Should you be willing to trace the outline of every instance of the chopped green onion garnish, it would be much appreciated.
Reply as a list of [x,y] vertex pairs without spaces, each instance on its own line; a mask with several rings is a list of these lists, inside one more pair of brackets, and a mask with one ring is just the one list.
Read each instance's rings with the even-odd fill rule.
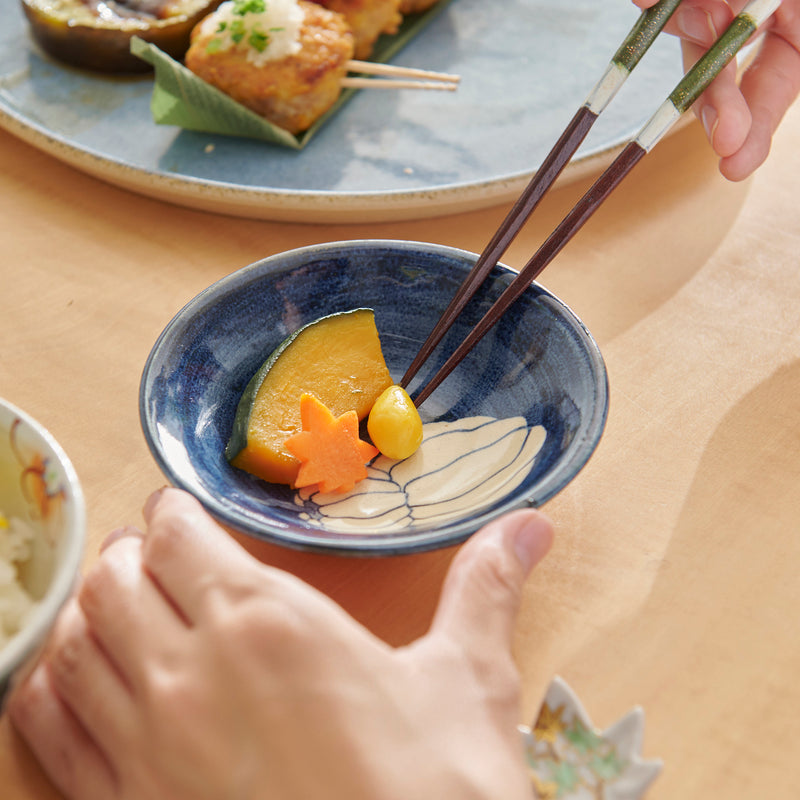
[[249,45],[259,52],[264,52],[269,43],[269,36],[264,32],[257,30],[252,30],[248,39]]
[[266,9],[266,4],[265,0],[234,0],[234,5],[233,12],[238,15],[243,16],[248,13],[263,13]]

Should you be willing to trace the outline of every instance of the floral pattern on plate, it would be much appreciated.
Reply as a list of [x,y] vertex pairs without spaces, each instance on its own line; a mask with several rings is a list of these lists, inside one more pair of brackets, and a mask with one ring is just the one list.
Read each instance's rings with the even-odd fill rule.
[[29,506],[30,518],[40,520],[44,526],[49,544],[54,545],[55,532],[60,521],[59,516],[62,504],[66,499],[66,493],[63,482],[63,478],[54,459],[41,453],[35,446],[27,445],[20,440],[20,431],[24,431],[24,422],[19,418],[14,418],[8,433],[10,450],[18,463],[20,471],[19,482],[22,493]]

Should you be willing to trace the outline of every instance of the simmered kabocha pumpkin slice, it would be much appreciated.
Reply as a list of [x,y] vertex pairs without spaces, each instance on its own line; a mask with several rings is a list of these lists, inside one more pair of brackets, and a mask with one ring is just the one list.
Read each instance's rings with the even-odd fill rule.
[[270,482],[294,485],[299,467],[299,461],[287,451],[284,444],[287,438],[301,431],[300,399],[303,394],[315,395],[336,417],[354,409],[360,420],[366,417],[375,401],[392,382],[382,351],[372,309],[356,309],[323,317],[305,326],[286,339],[269,357],[248,384],[239,403],[226,453],[231,464]]

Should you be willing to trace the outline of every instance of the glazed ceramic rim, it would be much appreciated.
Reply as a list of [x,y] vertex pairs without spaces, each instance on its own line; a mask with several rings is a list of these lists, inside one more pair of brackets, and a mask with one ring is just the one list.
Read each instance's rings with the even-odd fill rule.
[[[385,556],[407,554],[437,549],[462,542],[484,525],[504,513],[519,508],[540,506],[559,492],[574,479],[588,461],[597,446],[604,430],[609,404],[608,375],[600,349],[585,325],[565,303],[539,284],[531,283],[539,295],[548,298],[558,309],[584,347],[595,381],[597,401],[580,437],[572,441],[570,456],[556,465],[533,490],[460,522],[447,522],[433,530],[416,529],[367,534],[346,534],[322,530],[325,538],[320,540],[320,529],[291,528],[286,524],[275,524],[267,519],[256,521],[252,515],[236,513],[235,508],[222,502],[198,482],[186,480],[165,455],[157,429],[159,424],[150,416],[149,403],[154,369],[159,359],[179,341],[182,333],[195,317],[216,303],[220,296],[234,294],[242,283],[250,283],[255,275],[266,277],[274,273],[291,271],[301,264],[320,257],[335,258],[338,251],[377,248],[435,254],[472,263],[479,257],[475,253],[449,246],[406,240],[364,239],[320,243],[277,253],[230,273],[203,290],[180,309],[161,332],[149,354],[142,372],[139,397],[140,422],[146,442],[157,464],[172,485],[191,493],[221,523],[258,539],[283,546],[323,553]],[[500,269],[517,274],[506,265],[497,264]]]
[[[535,174],[534,169],[480,179],[408,190],[362,191],[349,192],[251,187],[185,175],[174,175],[107,156],[87,146],[80,146],[26,119],[13,109],[0,106],[0,126],[30,145],[94,178],[105,181],[119,188],[181,207],[242,218],[278,222],[326,224],[413,221],[472,212],[513,202]],[[596,175],[609,165],[624,147],[624,142],[614,142],[573,159],[557,179],[555,188],[563,187]],[[690,121],[687,114],[670,130],[670,136]]]
[[71,595],[76,584],[83,558],[86,539],[87,518],[83,492],[76,472],[68,456],[48,430],[30,415],[5,399],[0,398],[0,416],[19,419],[32,430],[42,445],[57,461],[69,487],[70,501],[65,507],[65,539],[63,560],[59,565],[44,596],[33,611],[25,627],[12,637],[0,651],[0,681],[4,680],[22,665],[44,639],[61,609]]

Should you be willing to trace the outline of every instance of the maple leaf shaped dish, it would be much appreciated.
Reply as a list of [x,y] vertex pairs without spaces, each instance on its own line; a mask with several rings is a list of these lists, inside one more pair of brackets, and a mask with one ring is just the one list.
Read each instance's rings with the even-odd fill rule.
[[556,675],[549,687],[533,727],[520,726],[527,762],[530,769],[534,795],[539,800],[640,800],[663,767],[661,760],[641,758],[645,713],[637,706],[604,731],[597,730],[575,693],[563,679]]

